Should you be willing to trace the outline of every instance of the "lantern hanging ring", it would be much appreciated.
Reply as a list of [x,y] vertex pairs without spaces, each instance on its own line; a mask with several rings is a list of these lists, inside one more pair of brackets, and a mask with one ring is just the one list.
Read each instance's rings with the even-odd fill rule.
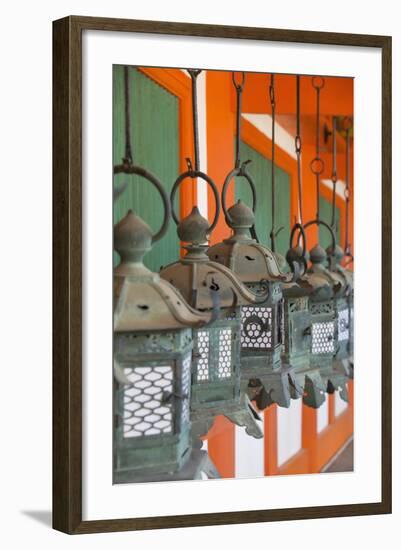
[[213,220],[209,227],[208,232],[211,232],[215,227],[217,223],[219,217],[220,211],[220,204],[219,193],[216,186],[211,177],[203,172],[194,170],[188,170],[180,175],[175,182],[171,191],[170,197],[171,207],[171,213],[174,220],[177,225],[179,224],[179,219],[175,211],[174,206],[174,201],[176,193],[179,187],[184,180],[188,178],[193,178],[191,179],[199,178],[203,180],[208,184],[212,191],[214,196],[215,202],[215,215]]
[[319,90],[323,88],[325,84],[325,79],[322,77],[318,76],[314,76],[313,78],[312,76],[312,83],[313,87],[317,90]]
[[252,210],[255,215],[257,205],[256,192],[254,182],[251,176],[247,170],[247,164],[251,161],[245,161],[241,166],[233,169],[227,176],[224,182],[222,190],[222,208],[225,216],[229,223],[232,223],[232,219],[228,211],[226,202],[226,198],[228,187],[231,182],[235,176],[241,176],[245,178],[249,184],[252,194]]
[[241,83],[238,83],[236,79],[236,75],[235,70],[232,74],[232,80],[235,87],[237,91],[241,91],[242,92],[245,82],[246,78],[245,72],[242,71],[241,74]]
[[168,228],[169,220],[171,212],[171,207],[165,189],[158,179],[151,173],[145,169],[139,166],[126,162],[122,164],[114,166],[113,171],[114,174],[124,173],[125,174],[134,174],[140,176],[154,185],[159,192],[163,203],[164,213],[162,224],[158,232],[156,232],[152,238],[152,243],[157,241],[164,236]]
[[[320,219],[316,219],[308,222],[303,226],[304,233],[302,234],[305,234],[305,230],[309,227],[313,225],[324,226],[330,233],[332,241],[332,250],[334,250],[336,246],[336,239],[335,234],[332,228],[329,224],[324,221]],[[299,241],[300,233],[299,235],[298,233],[298,243]]]
[[307,247],[306,242],[306,235],[305,228],[302,224],[298,223],[295,223],[291,231],[290,238],[290,250],[293,246],[293,242],[296,232],[299,231],[298,238],[297,236],[297,241],[299,244],[300,236],[302,236],[302,251],[301,255],[306,263],[306,259],[305,259]]

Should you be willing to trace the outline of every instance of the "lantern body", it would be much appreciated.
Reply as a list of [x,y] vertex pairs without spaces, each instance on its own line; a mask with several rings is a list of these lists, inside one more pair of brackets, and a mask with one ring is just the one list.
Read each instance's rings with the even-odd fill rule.
[[194,340],[192,382],[192,393],[191,408],[194,412],[206,409],[213,411],[221,411],[221,402],[225,408],[238,404],[240,391],[240,373],[241,365],[239,359],[240,331],[240,322],[238,312],[234,312],[230,318],[215,321],[212,326],[194,330]]
[[168,265],[159,274],[177,289],[194,309],[202,311],[214,311],[214,322],[207,327],[194,332],[194,352],[192,370],[192,383],[191,418],[193,426],[194,445],[199,443],[198,438],[209,430],[216,416],[222,414],[239,426],[245,426],[247,433],[258,438],[263,437],[263,433],[255,420],[258,416],[251,406],[245,393],[241,391],[241,376],[242,366],[240,353],[241,319],[241,306],[257,303],[256,297],[237,278],[233,272],[218,263],[211,261],[206,254],[208,247],[205,243],[209,224],[200,214],[195,206],[190,215],[178,224],[178,235],[186,244],[187,255],[178,262]]
[[318,244],[310,253],[312,265],[308,272],[310,281],[315,289],[310,298],[310,308],[312,317],[311,332],[311,365],[318,368],[326,390],[329,394],[338,389],[342,400],[348,401],[346,377],[336,362],[336,356],[339,349],[339,312],[342,307],[342,300],[346,288],[340,276],[326,269],[323,265],[327,257],[326,252]]
[[337,245],[333,252],[331,248],[327,250],[330,260],[330,272],[335,279],[341,284],[341,291],[337,293],[337,297],[335,303],[337,313],[338,327],[338,340],[337,351],[335,357],[335,364],[336,370],[349,378],[353,377],[353,359],[352,355],[353,341],[353,276],[352,272],[342,267],[340,263],[344,255],[342,248]]
[[190,381],[192,342],[192,336],[190,328],[175,331],[116,334],[114,340],[114,357],[128,383],[122,383],[116,380],[114,384],[115,391],[114,406],[115,421],[114,442],[114,482],[134,481],[136,472],[142,477],[158,475],[162,473],[171,474],[180,470],[190,455],[190,422],[189,407],[191,386]]
[[[205,311],[213,309],[213,292],[218,298],[220,312],[217,319],[210,325],[194,331],[194,351],[192,365],[192,382],[191,417],[193,432],[194,445],[199,444],[198,437],[207,433],[217,415],[223,415],[239,426],[245,426],[247,433],[258,438],[263,436],[262,431],[255,421],[256,413],[252,412],[246,396],[241,390],[241,379],[242,365],[240,352],[241,338],[241,304],[246,300],[248,304],[253,298],[252,294],[238,282],[233,274],[222,266],[210,261],[201,248],[193,247],[181,261],[167,266],[159,274],[176,287],[195,309]],[[192,287],[193,282],[196,292]]]
[[286,408],[290,405],[292,387],[291,380],[291,370],[282,364],[281,357],[284,339],[284,304],[281,284],[287,279],[281,271],[272,251],[249,236],[249,230],[254,222],[254,214],[243,202],[239,201],[227,211],[226,220],[233,231],[233,236],[209,248],[208,255],[210,259],[223,265],[233,271],[238,278],[253,294],[261,299],[260,303],[241,306],[241,382],[251,399],[255,400],[259,408],[263,409],[274,402]]
[[205,456],[193,454],[190,435],[191,364],[193,343],[192,328],[200,328],[210,320],[210,315],[193,310],[174,287],[146,268],[142,262],[142,257],[151,246],[152,238],[151,229],[137,216],[131,212],[114,227],[114,238],[115,248],[120,255],[122,261],[114,270],[114,390],[113,403],[114,423],[113,478],[115,483],[170,480],[177,472],[184,479],[199,477],[199,471],[205,461]]

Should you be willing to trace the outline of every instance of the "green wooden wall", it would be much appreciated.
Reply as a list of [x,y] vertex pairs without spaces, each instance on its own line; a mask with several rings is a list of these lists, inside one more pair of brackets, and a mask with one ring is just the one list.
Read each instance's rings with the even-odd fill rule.
[[[179,99],[134,68],[129,70],[130,78],[131,136],[134,162],[155,174],[164,185],[169,195],[172,186],[179,173]],[[120,174],[114,177],[114,185],[118,186],[127,180],[128,188],[114,203],[114,225],[124,216],[130,208],[143,218],[155,232],[159,229],[162,219],[162,204],[158,193],[152,185],[142,178]],[[113,65],[113,164],[120,164],[125,152],[124,91],[124,66]],[[144,262],[150,269],[157,271],[163,266],[178,259],[179,255],[179,241],[177,237],[175,224],[171,222],[167,233],[146,256]],[[118,254],[114,252],[114,264],[118,263]]]
[[[319,202],[320,218],[324,221],[330,225],[332,217],[332,206],[331,202],[324,198],[320,196]],[[325,249],[331,245],[331,237],[329,231],[324,227],[319,227],[319,241],[321,246]],[[340,209],[337,207],[335,207],[335,211],[336,229],[335,233],[337,241],[336,243],[341,245],[340,238]]]
[[[241,161],[252,160],[248,167],[248,171],[253,178],[255,184],[257,199],[256,222],[256,230],[260,242],[266,245],[270,248],[271,244],[270,237],[272,215],[271,196],[271,161],[262,155],[257,151],[245,143],[241,141]],[[276,230],[282,226],[285,228],[281,231],[276,239],[276,251],[285,256],[289,246],[289,241],[291,226],[291,217],[290,176],[285,171],[276,166],[275,177],[275,224]],[[248,205],[251,206],[252,197],[249,186],[245,178],[238,177],[235,183],[235,194],[236,200],[241,199]]]

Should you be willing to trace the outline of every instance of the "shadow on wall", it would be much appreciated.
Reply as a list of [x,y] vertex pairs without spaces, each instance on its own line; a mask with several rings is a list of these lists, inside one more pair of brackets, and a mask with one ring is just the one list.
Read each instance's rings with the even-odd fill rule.
[[21,513],[30,518],[41,524],[46,526],[47,527],[52,527],[52,514],[50,510],[22,510]]

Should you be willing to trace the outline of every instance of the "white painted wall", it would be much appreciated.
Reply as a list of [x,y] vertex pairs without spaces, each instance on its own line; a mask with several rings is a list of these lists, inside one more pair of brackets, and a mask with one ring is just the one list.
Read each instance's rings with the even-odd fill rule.
[[324,403],[317,410],[317,430],[319,434],[328,424],[328,398],[326,393],[326,399]]
[[335,412],[335,416],[338,416],[348,408],[348,403],[341,399],[341,398],[338,391],[335,392],[334,402],[335,406],[334,407]]
[[[247,478],[264,476],[264,438],[256,439],[246,434],[245,428],[236,426],[235,429],[235,474],[237,478]],[[263,427],[263,421],[258,424]],[[263,412],[261,415],[263,420],[264,417]]]
[[302,447],[302,399],[295,400],[292,400],[289,408],[287,409],[280,407],[277,408],[277,422],[278,466],[280,466],[298,452]]

